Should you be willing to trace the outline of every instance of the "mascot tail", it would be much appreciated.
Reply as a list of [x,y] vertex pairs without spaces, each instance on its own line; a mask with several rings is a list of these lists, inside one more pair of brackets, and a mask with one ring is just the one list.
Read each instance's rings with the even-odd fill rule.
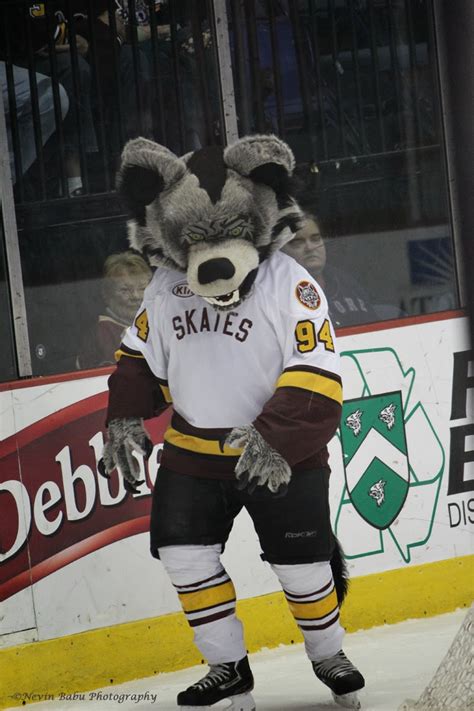
[[348,591],[349,583],[349,577],[345,557],[340,543],[336,537],[335,539],[335,548],[330,563],[334,580],[337,597],[339,606],[341,606],[344,599]]

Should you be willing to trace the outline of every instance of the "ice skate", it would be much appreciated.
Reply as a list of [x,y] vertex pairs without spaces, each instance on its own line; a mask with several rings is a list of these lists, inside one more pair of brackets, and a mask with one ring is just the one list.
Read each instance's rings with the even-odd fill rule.
[[254,684],[253,676],[249,666],[248,658],[244,657],[241,661],[220,664],[210,665],[210,670],[207,675],[184,691],[179,693],[177,699],[178,707],[183,710],[189,711],[211,707],[216,703],[224,699],[229,699],[230,705],[226,707],[226,711],[255,711],[255,703],[250,692],[253,688]]
[[331,689],[333,697],[336,703],[343,707],[353,709],[360,709],[361,707],[358,697],[357,691],[364,687],[365,682],[363,677],[341,650],[341,651],[331,657],[318,662],[313,661],[312,664],[314,671],[318,679]]

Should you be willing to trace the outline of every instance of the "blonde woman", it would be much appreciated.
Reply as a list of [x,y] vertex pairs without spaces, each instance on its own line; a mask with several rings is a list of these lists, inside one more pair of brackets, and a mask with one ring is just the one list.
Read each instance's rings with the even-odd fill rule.
[[114,354],[120,344],[125,329],[131,324],[143,297],[143,293],[152,275],[151,269],[140,255],[129,251],[110,255],[106,260],[104,266],[102,290],[104,305],[103,312],[99,314],[98,319],[84,340],[81,352],[77,357],[76,366],[80,369],[109,365],[115,363]]

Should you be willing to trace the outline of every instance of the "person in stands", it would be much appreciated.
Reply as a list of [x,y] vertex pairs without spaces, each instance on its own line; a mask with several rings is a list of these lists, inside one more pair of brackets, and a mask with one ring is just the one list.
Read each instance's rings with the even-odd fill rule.
[[77,368],[84,369],[115,364],[114,354],[119,347],[126,328],[132,324],[142,300],[144,291],[152,275],[151,269],[141,256],[130,251],[110,255],[105,261],[104,268],[102,290],[104,308],[93,325],[84,338],[80,353],[77,357],[76,364]]
[[[82,140],[85,156],[97,153],[98,148],[91,105],[91,70],[85,58],[88,51],[88,41],[78,33],[71,37],[64,14],[58,10],[48,18],[46,3],[27,3],[0,3],[0,27],[8,27],[8,35],[0,31],[0,59],[25,69],[29,78],[31,69],[44,84],[43,76],[50,77],[50,86],[53,86],[53,60],[55,64],[54,81],[58,81],[61,106],[64,100],[61,95],[65,90],[69,111],[63,113],[63,130],[65,146],[64,160],[67,183],[67,196],[77,197],[83,194],[83,187],[80,156],[78,146]],[[72,42],[75,46],[75,62],[73,61]]]
[[[35,141],[33,103],[30,86],[30,77],[27,68],[12,65],[11,69],[12,83],[15,107],[15,113],[13,119],[10,109],[10,103],[7,66],[5,62],[0,60],[0,79],[6,122],[10,161],[13,183],[21,176],[16,176],[16,171],[13,140],[12,135],[12,121],[16,121],[19,142],[17,160],[23,174],[30,168],[37,158],[37,147]],[[36,82],[37,108],[40,120],[41,136],[42,143],[44,146],[57,129],[54,102],[53,90],[51,78],[36,72],[35,77]],[[67,94],[63,86],[59,84],[58,89],[61,116],[63,120],[69,110],[69,102]]]
[[381,320],[367,292],[361,284],[349,274],[334,266],[327,264],[327,253],[320,224],[316,218],[306,213],[306,218],[301,229],[296,233],[294,238],[281,250],[293,257],[300,264],[305,267],[318,282],[324,290],[328,301],[330,316],[335,327],[352,326]]

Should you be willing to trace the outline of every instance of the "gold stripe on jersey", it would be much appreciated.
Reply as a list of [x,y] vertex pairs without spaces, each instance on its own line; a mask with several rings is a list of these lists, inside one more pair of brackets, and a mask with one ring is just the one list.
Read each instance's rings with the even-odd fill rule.
[[292,370],[290,371],[284,371],[276,383],[276,387],[294,387],[320,394],[335,401],[342,406],[343,399],[341,383],[331,378],[318,373],[301,370]]
[[133,358],[144,359],[144,357],[141,353],[137,351],[137,352],[128,351],[121,348],[114,352],[114,357],[117,362],[123,357],[129,357]]
[[287,601],[290,609],[294,617],[301,620],[316,620],[324,617],[337,608],[338,602],[335,588],[326,596],[316,602],[298,603],[288,600]]
[[171,396],[170,391],[168,386],[161,383],[158,383],[166,403],[171,404],[173,401]]
[[220,443],[216,440],[208,440],[191,435],[182,433],[169,426],[165,433],[164,438],[165,442],[186,450],[197,453],[224,456],[238,456],[243,452],[243,448],[232,448],[225,445],[223,452],[220,448]]
[[178,593],[184,613],[198,612],[203,610],[207,610],[226,603],[230,603],[234,601],[236,597],[235,589],[233,583],[230,581],[223,583],[200,590],[187,593],[182,592]]

